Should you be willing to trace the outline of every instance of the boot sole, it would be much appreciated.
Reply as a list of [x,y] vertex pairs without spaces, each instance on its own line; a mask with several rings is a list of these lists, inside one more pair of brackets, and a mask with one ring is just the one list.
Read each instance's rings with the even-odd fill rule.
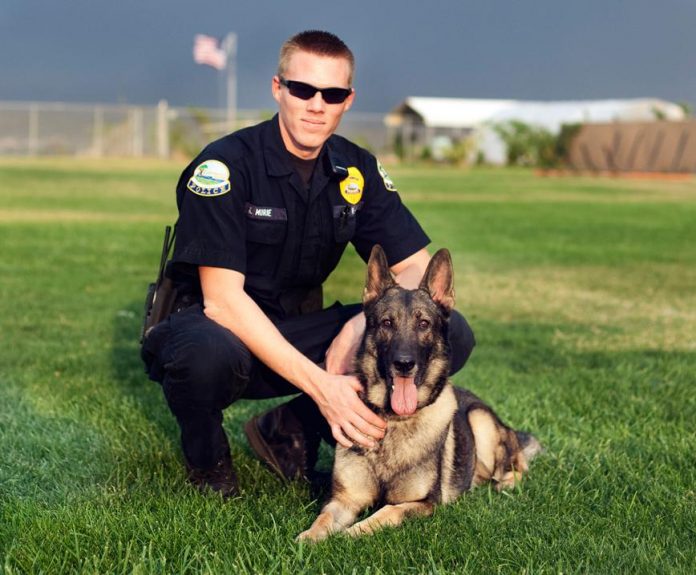
[[252,450],[263,464],[285,482],[290,481],[283,473],[279,464],[258,429],[257,421],[262,416],[255,416],[244,425],[244,431]]

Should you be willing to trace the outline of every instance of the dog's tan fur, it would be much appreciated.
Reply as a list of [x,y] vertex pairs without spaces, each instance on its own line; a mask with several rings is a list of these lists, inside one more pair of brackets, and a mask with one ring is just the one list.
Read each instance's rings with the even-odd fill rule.
[[[365,384],[364,401],[389,422],[385,437],[372,449],[337,447],[333,475],[332,496],[311,527],[297,539],[318,541],[335,532],[344,532],[349,535],[369,534],[384,526],[396,526],[409,516],[430,515],[436,505],[450,503],[465,491],[492,480],[498,489],[512,487],[527,470],[529,459],[540,450],[540,443],[530,435],[517,432],[503,424],[491,409],[469,391],[454,387],[446,380],[449,367],[445,322],[455,302],[450,255],[442,249],[432,258],[419,289],[408,293],[392,281],[383,251],[377,246],[371,255],[364,297],[365,311],[368,321],[365,337],[357,362],[358,372]],[[421,371],[418,386],[416,411],[408,416],[399,416],[389,409],[389,381],[377,351],[393,343],[379,326],[379,316],[386,313],[404,328],[393,337],[404,337],[413,348],[426,346],[432,350],[425,365],[416,367]],[[429,332],[407,329],[411,319],[429,321],[433,327]],[[374,514],[357,523],[353,523],[363,510],[379,504],[383,505]]]

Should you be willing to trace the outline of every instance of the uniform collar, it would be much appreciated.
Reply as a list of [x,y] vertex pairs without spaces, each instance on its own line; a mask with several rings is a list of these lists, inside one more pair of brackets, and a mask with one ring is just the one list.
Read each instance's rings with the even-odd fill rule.
[[[267,175],[272,176],[285,176],[295,173],[281,136],[278,113],[267,123],[264,139],[264,155]],[[315,179],[320,173],[325,177],[320,179],[343,179],[333,174],[331,163],[343,166],[347,165],[336,154],[331,144],[332,135],[324,145],[317,159],[317,166],[315,170]]]
[[284,176],[293,173],[293,168],[287,156],[287,152],[280,132],[278,113],[267,123],[264,136],[263,147],[266,171],[269,176]]

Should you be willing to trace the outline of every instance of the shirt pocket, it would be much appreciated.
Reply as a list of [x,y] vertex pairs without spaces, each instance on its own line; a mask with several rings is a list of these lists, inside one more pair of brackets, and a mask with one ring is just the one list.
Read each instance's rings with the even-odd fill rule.
[[287,212],[285,208],[273,207],[265,207],[257,206],[247,203],[245,207],[247,222],[247,241],[260,244],[271,245],[279,244],[285,240],[287,233]]
[[338,243],[347,243],[355,236],[357,213],[361,206],[361,203],[354,205],[339,205],[333,206],[334,239]]

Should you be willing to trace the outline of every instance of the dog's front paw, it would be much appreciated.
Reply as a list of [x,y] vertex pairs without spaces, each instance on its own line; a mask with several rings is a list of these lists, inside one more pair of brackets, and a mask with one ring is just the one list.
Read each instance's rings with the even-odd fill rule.
[[311,529],[306,530],[299,534],[296,538],[296,542],[306,542],[315,543],[327,538],[330,532],[309,528]]
[[360,522],[355,524],[346,530],[344,533],[350,537],[358,537],[368,535],[372,535],[375,530],[375,526],[371,523],[366,520]]

